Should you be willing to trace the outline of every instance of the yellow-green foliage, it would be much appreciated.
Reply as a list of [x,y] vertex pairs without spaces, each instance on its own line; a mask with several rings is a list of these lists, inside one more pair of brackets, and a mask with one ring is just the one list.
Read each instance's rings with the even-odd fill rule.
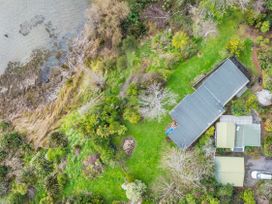
[[266,131],[271,132],[272,132],[272,120],[271,119],[267,119],[265,122],[264,127]]
[[226,48],[227,48],[228,51],[232,54],[238,56],[240,55],[243,48],[243,42],[239,39],[231,39],[228,43]]
[[181,50],[185,48],[188,45],[189,41],[189,36],[187,35],[188,34],[182,31],[180,31],[174,34],[176,35],[173,36],[172,43],[173,47],[175,47],[177,49],[181,49]]
[[133,124],[137,124],[141,119],[141,117],[137,110],[132,109],[128,108],[127,108],[124,113],[123,116],[124,119],[129,121],[129,122]]

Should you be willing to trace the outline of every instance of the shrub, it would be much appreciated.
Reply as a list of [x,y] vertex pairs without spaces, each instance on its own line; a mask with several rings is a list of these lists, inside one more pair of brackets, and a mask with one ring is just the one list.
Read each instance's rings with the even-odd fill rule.
[[127,95],[130,96],[138,96],[139,92],[139,90],[137,84],[133,83],[131,83],[128,88],[127,91]]
[[267,119],[264,124],[264,127],[266,131],[271,132],[272,132],[272,120],[271,119]]
[[228,42],[227,47],[227,49],[230,53],[234,55],[239,56],[243,48],[244,44],[241,40],[237,39],[232,39]]
[[48,176],[45,179],[44,183],[44,187],[48,195],[54,199],[57,198],[60,192],[60,188],[57,177],[57,174],[52,174]]
[[0,132],[3,132],[7,130],[11,127],[11,124],[8,122],[4,121],[0,121]]
[[60,162],[60,161],[66,154],[66,150],[63,148],[49,148],[47,152],[46,157],[48,160],[49,161],[54,162],[58,162],[56,163]]
[[17,178],[18,182],[27,184],[28,185],[34,185],[36,183],[37,177],[35,173],[35,172],[34,168],[30,167],[27,167],[23,169],[20,173]]
[[256,202],[255,203],[254,193],[251,189],[247,189],[243,191],[241,195],[241,199],[243,200],[244,204],[255,204]]
[[10,186],[9,182],[4,180],[0,180],[0,196],[3,196],[7,194],[9,190]]
[[19,204],[26,203],[26,199],[25,195],[23,195],[17,192],[13,193],[11,193],[8,197],[8,202],[11,204]]
[[265,70],[270,70],[272,67],[272,62],[271,64],[272,58],[272,48],[266,47],[261,47],[263,48],[259,50],[258,54],[258,58],[260,62],[261,68]]
[[136,49],[137,49],[138,45],[137,39],[133,36],[128,36],[122,41],[122,45],[121,49],[123,52],[132,51]]
[[135,180],[134,182],[130,183],[129,183],[125,185],[126,195],[129,200],[134,203],[135,201],[135,203],[139,201],[142,197],[146,191],[147,187],[146,186],[143,182],[139,180]]
[[15,183],[13,187],[13,191],[17,193],[21,193],[19,194],[23,195],[27,194],[28,188],[28,186],[26,184],[22,183]]
[[0,149],[0,162],[4,161],[6,158],[8,154],[6,151]]
[[52,133],[49,137],[49,145],[51,148],[58,147],[67,147],[68,143],[68,139],[67,138],[63,133],[59,132],[56,132]]
[[78,193],[80,194],[76,194],[69,197],[65,199],[67,201],[64,203],[79,204],[86,204],[84,203],[93,204],[101,204],[105,203],[103,197],[99,195],[95,195],[91,193]]
[[0,165],[0,180],[4,180],[8,172],[8,167],[6,166]]
[[139,113],[136,109],[132,108],[126,108],[123,115],[123,118],[128,121],[132,124],[137,124],[141,119],[141,117]]
[[63,190],[65,186],[68,182],[69,179],[67,174],[63,173],[59,173],[57,176],[57,180],[61,191],[62,190]]
[[216,191],[217,196],[220,200],[221,202],[226,204],[231,202],[232,201],[233,193],[234,189],[232,185],[228,184],[229,185],[222,185],[222,186],[220,185],[217,189],[217,193]]
[[34,156],[30,162],[31,165],[35,170],[36,175],[41,176],[46,176],[52,172],[53,171],[53,167],[52,162],[48,161],[45,157],[45,153],[40,151]]
[[264,144],[264,152],[265,156],[270,157],[272,157],[272,136],[270,135],[269,135],[265,137]]
[[18,135],[20,134],[16,132],[13,132],[9,133],[5,133],[2,138],[0,142],[0,145],[1,147],[6,149],[10,151],[11,150],[15,150],[19,148],[23,143],[23,139],[22,139],[21,135]]
[[175,36],[174,34],[172,41],[172,44],[174,48],[182,50],[186,48],[185,47],[189,44],[189,39],[190,41],[188,34],[184,32],[180,31],[176,33],[175,32]]
[[127,57],[125,55],[121,55],[123,56],[118,57],[116,63],[116,65],[117,69],[122,70],[123,70],[127,68]]
[[270,22],[268,21],[264,21],[261,26],[260,31],[261,29],[261,32],[265,33],[269,31],[270,27]]

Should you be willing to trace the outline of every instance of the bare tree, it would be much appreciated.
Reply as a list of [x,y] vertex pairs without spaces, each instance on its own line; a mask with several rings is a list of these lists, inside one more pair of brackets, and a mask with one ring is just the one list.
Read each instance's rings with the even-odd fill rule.
[[151,84],[147,89],[140,94],[139,98],[140,106],[140,110],[139,110],[141,114],[144,118],[155,119],[156,119],[160,120],[162,116],[164,116],[167,112],[167,106],[171,106],[176,104],[177,95],[172,92],[168,89],[166,88],[162,88],[161,84],[157,83],[153,84]]
[[182,197],[193,189],[199,189],[206,190],[205,187],[201,184],[201,180],[205,178],[213,175],[214,165],[213,157],[207,157],[195,150],[187,151],[175,148],[170,148],[163,154],[162,159],[162,167],[167,171],[165,178],[160,178],[154,183],[153,187],[153,191],[161,203],[174,203],[181,199]]
[[195,36],[203,37],[207,37],[209,35],[213,35],[217,34],[217,26],[215,22],[211,19],[207,19],[205,16],[205,12],[203,10],[193,6],[190,7],[190,12],[192,16],[193,24],[193,32]]

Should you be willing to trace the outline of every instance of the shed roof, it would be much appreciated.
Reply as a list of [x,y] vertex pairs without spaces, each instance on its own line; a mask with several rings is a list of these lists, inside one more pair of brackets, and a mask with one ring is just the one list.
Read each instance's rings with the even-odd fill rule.
[[192,144],[200,135],[204,133],[207,128],[215,122],[224,112],[224,105],[236,95],[240,90],[244,88],[249,81],[247,77],[242,73],[230,59],[227,59],[224,63],[217,68],[211,75],[204,80],[199,88],[195,92],[190,95],[187,95],[170,113],[172,117],[177,123],[177,127],[169,136],[178,146],[182,148],[186,148]]
[[234,148],[235,144],[235,134],[236,128],[235,124],[231,123],[230,123],[221,122],[216,124],[216,146],[219,148]]
[[244,161],[244,157],[219,157],[219,156],[215,158],[216,176],[217,181],[223,184],[231,184],[234,186],[242,187],[243,185],[244,178],[245,172]]
[[261,146],[261,128],[260,124],[251,124],[249,125],[237,125],[236,130],[236,136],[235,147],[255,146]]

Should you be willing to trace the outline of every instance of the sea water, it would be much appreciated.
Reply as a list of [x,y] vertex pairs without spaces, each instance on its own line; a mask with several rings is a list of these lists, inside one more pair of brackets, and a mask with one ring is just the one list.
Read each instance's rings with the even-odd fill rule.
[[46,49],[54,49],[55,45],[62,46],[62,50],[66,46],[65,43],[67,39],[71,38],[80,31],[84,23],[84,16],[89,0],[0,0],[0,74],[2,74],[6,68],[9,62],[19,62],[24,63],[29,60],[33,50],[45,48]]

